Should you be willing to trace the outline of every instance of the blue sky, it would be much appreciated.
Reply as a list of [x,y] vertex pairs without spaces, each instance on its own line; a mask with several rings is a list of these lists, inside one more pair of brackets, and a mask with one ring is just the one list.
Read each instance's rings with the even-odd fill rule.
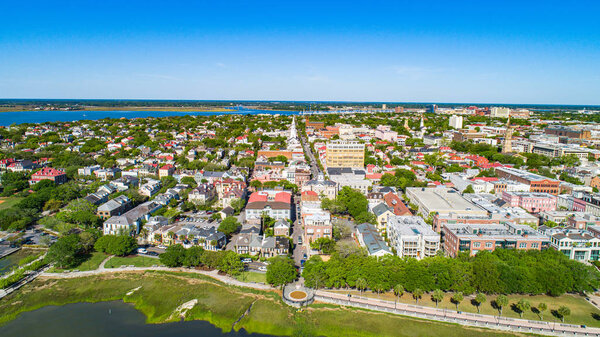
[[345,100],[354,101],[535,103],[600,105],[600,2],[595,1],[284,1],[6,1],[0,2],[0,98],[101,98],[180,99]]

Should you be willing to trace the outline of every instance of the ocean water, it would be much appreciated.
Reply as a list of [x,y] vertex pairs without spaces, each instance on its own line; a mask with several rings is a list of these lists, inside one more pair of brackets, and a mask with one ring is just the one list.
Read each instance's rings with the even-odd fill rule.
[[195,112],[187,111],[183,112],[177,111],[137,111],[117,110],[95,111],[38,111],[0,112],[0,125],[5,126],[14,124],[31,123],[38,123],[59,121],[66,122],[82,120],[96,120],[106,118],[129,118],[160,117],[194,115],[203,116],[229,114],[269,114],[294,115],[301,112],[293,111],[259,110],[251,109],[242,109],[238,110],[232,110],[229,112]]

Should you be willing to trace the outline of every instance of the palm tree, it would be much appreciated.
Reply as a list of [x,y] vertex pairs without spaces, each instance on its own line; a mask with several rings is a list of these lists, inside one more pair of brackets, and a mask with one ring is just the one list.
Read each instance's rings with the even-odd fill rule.
[[475,297],[475,302],[477,305],[478,314],[480,312],[480,308],[481,304],[486,302],[487,298],[486,298],[485,294],[481,293],[477,293]]
[[508,298],[504,295],[498,295],[495,301],[497,308],[498,306],[499,312],[500,317],[502,314],[503,306],[504,308],[507,304],[508,306]]
[[398,300],[403,295],[404,291],[404,287],[400,284],[396,284],[393,289],[394,293],[398,298]]
[[146,241],[147,241],[147,237],[149,233],[147,228],[143,227],[142,227],[140,231],[140,235],[143,240]]
[[436,304],[436,309],[438,306],[439,302],[441,302],[442,301],[444,297],[444,293],[443,291],[439,289],[435,289],[433,292],[432,297]]
[[157,242],[162,242],[162,236],[160,234],[156,233],[155,235],[154,233],[154,240]]
[[367,283],[365,279],[363,278],[358,278],[356,281],[356,287],[361,293],[362,295],[362,291],[364,291],[367,287]]
[[543,312],[547,310],[547,306],[546,304],[542,302],[541,304],[540,302],[537,308],[538,310],[540,315],[540,319],[543,320]]
[[417,288],[413,290],[412,295],[415,300],[416,300],[416,304],[418,304],[418,300],[423,296],[423,290]]
[[452,297],[452,301],[455,303],[457,311],[458,311],[458,306],[462,301],[464,298],[464,297],[462,292],[456,292]]
[[374,284],[372,291],[373,289],[373,292],[377,293],[379,298],[381,292],[382,292],[384,287],[383,286],[382,284],[376,284],[375,286]]
[[523,313],[531,308],[530,304],[527,300],[523,299],[520,299],[516,306],[519,311],[519,314],[522,319]]
[[176,235],[173,231],[169,231],[167,234],[167,235],[170,240],[170,244],[173,244],[174,243],[174,239]]
[[557,312],[560,317],[562,322],[564,323],[564,321],[565,317],[570,315],[571,313],[571,309],[566,306],[562,306],[558,308]]

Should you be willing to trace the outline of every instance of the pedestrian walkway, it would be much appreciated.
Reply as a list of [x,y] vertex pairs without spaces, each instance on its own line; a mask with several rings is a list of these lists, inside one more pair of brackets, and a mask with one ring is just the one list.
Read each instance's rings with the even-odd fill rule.
[[[600,328],[583,327],[578,325],[520,319],[480,314],[459,312],[452,310],[415,305],[346,294],[335,293],[322,290],[317,290],[314,297],[316,301],[390,313],[423,319],[452,323],[469,326],[554,336],[595,336],[600,337]],[[62,279],[83,277],[111,273],[141,271],[164,271],[194,273],[208,276],[229,285],[262,290],[276,290],[267,284],[240,281],[229,276],[220,274],[217,270],[207,271],[184,268],[154,267],[136,267],[104,268],[104,264],[110,257],[103,261],[100,268],[96,270],[58,273],[38,273],[27,280],[23,280],[19,287],[32,280],[39,275],[47,278]],[[3,297],[0,290],[0,298]]]
[[319,290],[316,291],[315,300],[335,304],[355,307],[385,312],[407,316],[431,320],[453,323],[470,326],[504,330],[527,333],[531,333],[554,336],[600,336],[600,328],[586,328],[576,325],[519,319],[479,314],[458,312],[453,310],[435,308],[408,304],[357,296],[330,292]]
[[[211,277],[224,283],[230,285],[242,287],[246,287],[261,290],[273,290],[274,288],[266,284],[250,282],[243,282],[225,275],[221,275],[217,270],[210,271],[206,271],[194,269],[182,268],[156,267],[132,267],[110,268],[104,268],[104,264],[101,264],[101,268],[89,271],[66,272],[60,273],[50,273],[46,272],[42,273],[41,277],[62,279],[83,277],[111,273],[135,271],[161,271],[182,272],[199,274]],[[107,258],[103,263],[109,259]]]

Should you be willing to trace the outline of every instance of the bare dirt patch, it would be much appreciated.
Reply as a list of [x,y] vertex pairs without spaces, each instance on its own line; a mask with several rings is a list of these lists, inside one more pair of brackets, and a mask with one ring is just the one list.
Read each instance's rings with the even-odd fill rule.
[[300,291],[296,290],[290,293],[290,297],[292,297],[294,299],[300,300],[306,298],[308,294],[303,291]]

